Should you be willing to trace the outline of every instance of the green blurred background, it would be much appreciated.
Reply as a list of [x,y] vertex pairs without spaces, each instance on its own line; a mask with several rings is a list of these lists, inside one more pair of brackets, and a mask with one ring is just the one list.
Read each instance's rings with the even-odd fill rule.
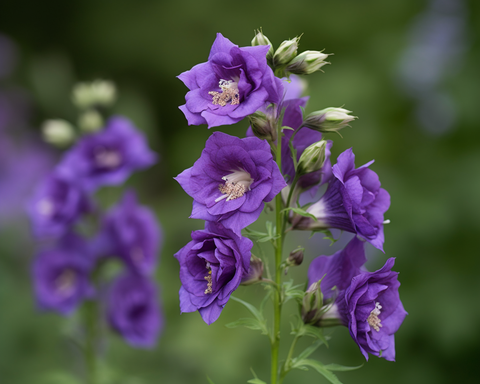
[[[195,162],[212,131],[203,126],[188,126],[178,106],[184,103],[186,88],[175,76],[206,59],[217,31],[241,46],[249,45],[255,29],[261,27],[274,45],[303,33],[300,50],[317,49],[333,54],[323,72],[309,76],[309,112],[329,106],[344,106],[360,118],[342,132],[344,139],[334,137],[333,158],[353,145],[357,166],[375,158],[373,168],[379,175],[383,186],[391,193],[392,205],[386,216],[392,222],[386,228],[385,256],[369,247],[371,270],[382,266],[387,257],[396,257],[395,270],[400,271],[400,296],[409,315],[396,335],[397,363],[373,357],[358,371],[337,374],[344,383],[472,383],[478,380],[476,365],[480,356],[480,251],[478,246],[480,207],[480,137],[478,119],[480,96],[480,1],[461,1],[464,7],[461,41],[446,46],[438,60],[451,60],[434,87],[449,96],[456,114],[446,129],[426,128],[414,115],[420,99],[419,93],[406,92],[400,68],[412,40],[412,25],[433,2],[414,0],[295,0],[223,2],[209,0],[193,1],[72,0],[68,1],[3,1],[0,7],[0,31],[16,43],[20,57],[12,82],[30,92],[35,109],[31,126],[38,128],[45,118],[75,119],[75,110],[67,97],[74,82],[103,78],[116,81],[121,96],[114,110],[130,117],[148,136],[152,147],[162,155],[159,164],[134,176],[128,183],[139,188],[140,201],[154,208],[164,229],[164,243],[157,275],[167,324],[156,349],[149,351],[130,349],[115,335],[108,336],[107,359],[110,365],[120,369],[129,383],[206,383],[207,374],[217,384],[245,383],[251,377],[250,368],[268,382],[270,353],[267,339],[257,332],[244,329],[227,329],[224,325],[248,313],[237,303],[229,302],[218,321],[207,327],[197,313],[178,315],[178,264],[172,255],[190,240],[190,231],[202,227],[202,222],[188,219],[192,201],[172,178]],[[32,251],[25,219],[21,218],[0,230],[0,384],[36,384],[51,371],[76,371],[78,354],[61,336],[66,320],[54,314],[37,313],[32,297],[29,270]],[[329,348],[320,349],[314,356],[324,362],[358,366],[365,361],[345,328],[336,328]],[[329,247],[328,242],[302,234],[291,236],[287,249],[307,242],[306,262],[291,273],[302,284],[310,260],[321,254],[332,254],[342,243]],[[327,382],[315,372],[296,371],[288,376],[284,383]],[[257,303],[262,287],[242,287],[234,294]],[[220,129],[233,135],[244,136],[246,121]],[[290,315],[296,307],[286,305],[283,335],[288,338]],[[435,106],[430,109],[431,121],[438,121],[443,108]],[[408,61],[413,74],[423,63]],[[451,58],[457,44],[464,44],[464,49]]]

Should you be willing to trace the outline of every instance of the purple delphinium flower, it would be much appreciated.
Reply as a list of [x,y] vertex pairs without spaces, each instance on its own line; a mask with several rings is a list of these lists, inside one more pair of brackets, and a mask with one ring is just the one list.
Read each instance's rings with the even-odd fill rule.
[[90,191],[105,185],[117,185],[122,183],[135,171],[149,167],[156,162],[157,155],[149,149],[144,135],[133,126],[129,119],[118,116],[109,119],[105,128],[99,132],[85,136],[70,150],[66,154],[59,166],[59,171],[67,177],[80,182]]
[[141,274],[152,274],[155,268],[161,239],[160,228],[154,214],[147,208],[139,205],[134,192],[128,191],[124,196],[121,202],[107,213],[102,224],[102,230],[96,242],[98,246],[97,253],[100,252],[104,256],[114,255],[121,257],[132,270]]
[[274,76],[273,72],[267,64],[266,55],[270,46],[239,47],[218,33],[215,41],[212,46],[207,62],[196,65],[190,70],[182,73],[177,77],[190,89],[185,98],[187,104],[180,106],[190,125],[208,124],[208,128],[217,126],[234,124],[260,109],[266,102],[273,103],[278,103],[279,86],[281,88],[280,80]]
[[181,312],[193,312],[198,310],[205,322],[210,324],[217,320],[223,308],[228,301],[233,291],[237,289],[243,278],[248,275],[251,254],[250,252],[253,245],[252,241],[244,237],[238,237],[230,230],[217,223],[207,222],[204,230],[199,230],[192,232],[192,240],[174,255],[180,263],[180,279],[182,283],[179,294]]
[[399,328],[407,314],[399,297],[398,291],[400,284],[398,280],[398,273],[391,270],[394,264],[395,258],[390,258],[381,269],[374,272],[364,272],[354,276],[349,286],[337,300],[338,312],[344,324],[348,326],[351,336],[358,345],[364,357],[368,360],[368,353],[379,356],[391,361],[395,361],[395,347],[394,334]]
[[94,293],[94,289],[89,280],[89,274],[93,266],[93,260],[89,252],[88,247],[82,239],[72,234],[67,234],[60,242],[56,248],[40,251],[33,262],[32,273],[36,298],[40,308],[48,310],[53,310],[65,315],[70,313],[85,299],[91,297]]
[[110,289],[107,301],[107,317],[110,324],[128,343],[135,347],[150,348],[155,346],[159,333],[163,327],[163,320],[158,303],[158,298],[155,285],[147,278],[140,275],[130,273],[121,276],[116,279]]
[[241,230],[255,221],[259,216],[264,206],[263,202],[271,201],[286,185],[277,165],[273,159],[268,143],[255,137],[240,139],[221,132],[214,132],[207,141],[201,156],[192,167],[179,174],[176,179],[182,187],[194,200],[191,218],[220,222],[226,227],[232,229],[235,234],[240,235]]
[[29,204],[28,209],[34,233],[37,237],[59,237],[66,233],[70,228],[82,215],[92,210],[93,205],[88,194],[82,188],[79,184],[62,176],[55,172],[53,172],[44,179],[37,189]]
[[313,214],[318,220],[303,217],[293,221],[296,229],[314,230],[331,227],[340,229],[360,235],[377,248],[383,251],[384,235],[383,230],[384,214],[390,206],[390,197],[387,191],[380,187],[380,182],[376,173],[368,168],[372,161],[356,169],[354,162],[355,156],[350,148],[338,156],[337,163],[332,167],[333,176],[325,193],[319,201],[308,207],[307,212]]

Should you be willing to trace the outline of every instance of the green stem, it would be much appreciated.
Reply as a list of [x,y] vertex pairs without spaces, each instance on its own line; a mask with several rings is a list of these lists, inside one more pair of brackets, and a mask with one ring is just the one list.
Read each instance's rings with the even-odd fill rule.
[[84,354],[85,362],[85,380],[86,384],[96,384],[96,373],[97,369],[96,362],[96,348],[97,326],[97,304],[95,300],[90,300],[85,302],[84,311],[85,340]]
[[285,361],[282,371],[279,383],[280,384],[282,383],[283,379],[286,375],[290,369],[290,364],[294,351],[297,342],[300,338],[302,335],[297,334],[294,339],[289,350],[287,358]]

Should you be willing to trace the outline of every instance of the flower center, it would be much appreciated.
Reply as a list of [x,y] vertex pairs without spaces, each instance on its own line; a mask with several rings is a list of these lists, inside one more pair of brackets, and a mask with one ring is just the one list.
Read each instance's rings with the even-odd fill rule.
[[212,104],[215,105],[226,106],[229,101],[231,105],[236,105],[240,104],[238,86],[237,82],[230,80],[226,80],[222,79],[219,81],[219,85],[221,92],[212,91],[208,93],[212,96]]
[[231,173],[222,177],[225,183],[219,185],[219,190],[223,195],[214,200],[218,202],[226,198],[228,202],[229,201],[243,196],[246,191],[250,190],[250,186],[254,181],[251,177],[249,173],[242,169],[234,171],[233,169]]
[[75,285],[76,281],[76,276],[75,272],[71,269],[66,269],[59,275],[55,281],[55,286],[59,294],[63,296],[68,296],[73,293],[73,289]]
[[98,167],[109,169],[113,169],[117,167],[121,164],[122,158],[119,152],[115,150],[111,150],[106,148],[102,148],[95,152],[95,161]]
[[207,289],[205,289],[204,294],[211,294],[212,292],[212,273],[211,269],[210,264],[208,261],[206,264],[207,271],[208,269],[208,274],[204,278],[207,282]]
[[378,317],[381,313],[382,306],[381,306],[379,302],[375,302],[375,307],[371,312],[367,320],[370,326],[376,330],[378,332],[382,326],[381,321]]
[[49,199],[46,198],[41,200],[37,203],[37,209],[40,214],[47,217],[51,216],[54,212],[55,208],[54,203]]
[[135,264],[139,264],[143,262],[145,258],[143,251],[140,246],[136,246],[131,249],[130,254],[132,260]]

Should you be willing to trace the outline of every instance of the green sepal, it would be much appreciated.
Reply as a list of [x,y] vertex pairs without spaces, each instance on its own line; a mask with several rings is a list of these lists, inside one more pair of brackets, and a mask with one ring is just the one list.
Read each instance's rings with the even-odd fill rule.
[[287,207],[281,211],[281,213],[286,212],[291,210],[292,211],[297,214],[302,216],[311,218],[315,221],[318,221],[316,217],[312,214],[311,214],[300,208]]
[[281,128],[282,132],[284,130],[290,130],[295,131],[295,129],[291,127],[287,126],[282,126]]
[[319,230],[314,230],[311,232],[310,239],[315,233],[319,233],[320,232],[325,234],[325,237],[322,239],[330,240],[330,246],[337,242],[339,240],[334,238],[330,230],[328,229],[317,229]]

